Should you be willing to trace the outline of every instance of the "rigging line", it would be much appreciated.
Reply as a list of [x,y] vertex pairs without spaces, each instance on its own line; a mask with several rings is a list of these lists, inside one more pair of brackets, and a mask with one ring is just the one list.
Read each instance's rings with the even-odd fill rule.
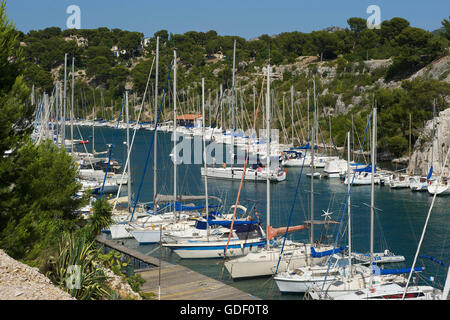
[[[432,209],[434,205],[437,194],[437,187],[436,189],[433,196],[432,202],[428,211],[427,217],[425,223],[419,243],[414,259],[411,270],[408,277],[405,288],[403,293],[402,300],[404,300],[409,284],[418,257],[427,227],[431,213]],[[443,168],[445,168],[447,162],[448,156],[450,152],[450,148],[449,148],[446,155],[444,163]],[[442,177],[442,173],[440,173],[440,175],[437,181],[441,181]]]
[[114,130],[113,141],[109,151],[108,162],[104,178],[103,182],[99,199],[101,199],[103,195],[104,187],[109,169],[113,149],[117,134],[119,124],[123,109],[124,103],[123,99],[122,102],[122,104],[118,119],[115,131]]
[[[131,216],[130,221],[133,219],[137,203],[139,199],[140,193],[142,186],[144,178],[148,165],[149,159],[157,131],[159,120],[163,103],[164,102],[168,84],[169,82],[173,64],[171,63],[166,83],[163,93],[163,95],[158,112],[157,118],[155,124],[155,126],[151,142],[150,147],[148,150],[147,156],[143,172],[140,183],[135,201],[133,208],[133,211]],[[154,206],[155,208],[155,203]]]
[[[250,153],[251,137],[250,137],[247,149],[246,159],[245,160],[244,167],[241,178],[238,192],[235,204],[230,230],[228,237],[227,244],[224,250],[224,259],[225,259],[231,236],[231,235],[233,231],[234,222],[236,214],[237,207],[239,203],[239,200],[243,184],[245,173],[247,168],[249,153]],[[252,127],[252,132],[254,132],[257,118],[257,116],[261,103],[261,99],[263,94],[264,88],[265,78],[264,76],[262,83],[262,85],[260,95],[258,100],[258,104],[256,112],[254,116],[254,121]],[[267,156],[270,157],[270,155]]]
[[[352,180],[348,191],[346,195],[346,200],[344,203],[344,207],[340,221],[340,223],[337,231],[335,240],[333,246],[333,250],[335,250],[337,246],[337,242],[339,238],[339,234],[341,233],[342,223],[343,223],[343,219],[347,210],[348,202],[348,200],[350,196],[353,185],[354,179],[356,175],[357,174],[353,173],[352,178]],[[321,291],[323,292],[324,290],[325,285],[329,272],[329,270],[331,266],[331,259],[332,255],[328,260],[327,272],[326,272]],[[361,150],[364,146],[368,131],[372,114],[369,117],[364,136],[363,142],[360,149]],[[358,154],[357,164],[358,163],[359,163],[360,154]],[[348,182],[350,181],[350,177],[348,177]],[[351,259],[351,257],[348,258]]]
[[284,249],[285,244],[288,234],[288,229],[290,225],[292,216],[294,209],[297,197],[300,184],[304,166],[305,161],[307,152],[307,149],[303,158],[303,161],[299,176],[297,183],[297,185],[294,196],[287,225],[286,230],[284,237],[282,246],[276,268],[275,275],[278,271],[278,270],[281,259]]

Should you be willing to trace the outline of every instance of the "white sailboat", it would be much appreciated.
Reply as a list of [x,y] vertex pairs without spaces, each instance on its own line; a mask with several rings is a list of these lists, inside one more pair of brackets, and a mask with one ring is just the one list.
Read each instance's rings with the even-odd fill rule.
[[[348,275],[337,276],[335,280],[329,283],[324,283],[310,288],[307,292],[306,297],[313,299],[339,299],[346,295],[356,293],[368,287],[370,291],[376,286],[378,286],[395,283],[405,283],[405,278],[402,274],[410,271],[405,269],[384,270],[376,267],[375,262],[373,245],[374,231],[374,186],[375,182],[374,176],[376,164],[375,150],[376,132],[376,107],[373,111],[372,142],[372,154],[371,159],[373,165],[371,169],[371,195],[370,218],[370,266],[357,265],[350,267]],[[421,271],[421,268],[413,270],[417,272]],[[350,257],[354,256],[350,252]]]
[[[225,253],[230,256],[244,255],[264,244],[265,237],[264,232],[257,221],[245,221],[236,224],[236,229],[231,225],[235,224],[231,222],[228,226],[230,230],[229,234],[220,234],[214,235],[207,232],[207,236],[203,238],[191,239],[178,239],[177,241],[163,244],[164,247],[168,247],[173,251],[181,258],[185,259],[208,258],[218,258],[223,257]],[[174,163],[175,167],[174,175],[176,178],[176,158]],[[174,103],[174,112],[176,118],[176,103]],[[176,92],[176,82],[174,82],[174,92]],[[174,190],[176,200],[176,184]],[[207,189],[207,182],[204,187]],[[207,223],[210,217],[207,216]],[[174,71],[176,71],[176,62]],[[173,156],[176,157],[176,151]],[[176,61],[176,51],[175,54],[175,60]],[[176,80],[176,72],[174,78]],[[207,229],[209,232],[209,225]],[[227,251],[228,247],[231,249]],[[204,157],[206,158],[205,152]]]
[[409,188],[413,191],[427,191],[428,187],[428,182],[426,177],[416,176],[414,176],[409,178]]
[[[278,235],[284,234],[288,231],[295,231],[307,228],[308,224],[306,225],[284,228],[273,229],[270,225],[270,181],[266,180],[267,190],[266,194],[267,198],[267,241],[266,246],[255,252],[249,253],[244,256],[224,262],[228,272],[233,279],[249,277],[268,276],[275,274],[277,270],[282,271],[287,270],[288,266],[295,267],[316,264],[325,259],[321,257],[315,258],[312,254],[314,247],[324,249],[330,249],[330,246],[314,245],[311,237],[311,244],[300,243],[296,242],[288,242],[283,248],[279,243],[276,247],[271,243],[271,239]],[[270,64],[267,68],[268,75],[267,80],[266,117],[266,124],[267,136],[270,136]],[[313,215],[309,224],[313,232]],[[270,158],[268,158],[267,167],[270,167]],[[270,145],[269,143],[267,153],[270,154]],[[314,152],[311,159],[314,165]],[[314,138],[312,144],[314,147]],[[313,189],[313,180],[311,187]],[[311,193],[312,198],[314,193]]]
[[403,174],[393,174],[389,182],[389,185],[391,189],[408,188],[409,188],[410,184],[410,181],[408,176]]

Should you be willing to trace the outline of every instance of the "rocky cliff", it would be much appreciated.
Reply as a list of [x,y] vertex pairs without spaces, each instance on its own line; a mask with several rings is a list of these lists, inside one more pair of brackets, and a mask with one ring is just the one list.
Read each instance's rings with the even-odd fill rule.
[[[439,113],[437,117],[427,122],[421,134],[415,143],[410,162],[407,171],[410,174],[427,175],[431,165],[433,165],[433,172],[437,175],[442,174],[444,177],[449,175],[449,158],[445,167],[443,167],[447,151],[450,145],[450,108]],[[435,126],[434,132],[435,133],[433,138],[433,126]]]

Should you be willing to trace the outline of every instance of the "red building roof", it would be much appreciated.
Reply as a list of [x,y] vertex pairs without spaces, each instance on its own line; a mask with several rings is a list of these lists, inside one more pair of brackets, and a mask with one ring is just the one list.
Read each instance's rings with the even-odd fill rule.
[[181,115],[177,117],[177,120],[194,120],[198,119],[202,117],[201,115],[191,114],[184,114],[186,115]]

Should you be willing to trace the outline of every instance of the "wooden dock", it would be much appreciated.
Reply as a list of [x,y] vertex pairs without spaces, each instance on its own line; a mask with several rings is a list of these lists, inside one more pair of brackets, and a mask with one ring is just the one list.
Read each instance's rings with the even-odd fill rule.
[[98,242],[121,253],[139,260],[145,263],[149,267],[141,270],[135,270],[135,272],[140,274],[146,281],[140,289],[145,293],[153,293],[158,299],[158,293],[160,288],[160,300],[259,300],[260,299],[224,283],[201,274],[183,266],[171,264],[161,260],[161,270],[160,267],[159,259],[143,254],[137,251],[124,246],[119,242],[98,237]]

